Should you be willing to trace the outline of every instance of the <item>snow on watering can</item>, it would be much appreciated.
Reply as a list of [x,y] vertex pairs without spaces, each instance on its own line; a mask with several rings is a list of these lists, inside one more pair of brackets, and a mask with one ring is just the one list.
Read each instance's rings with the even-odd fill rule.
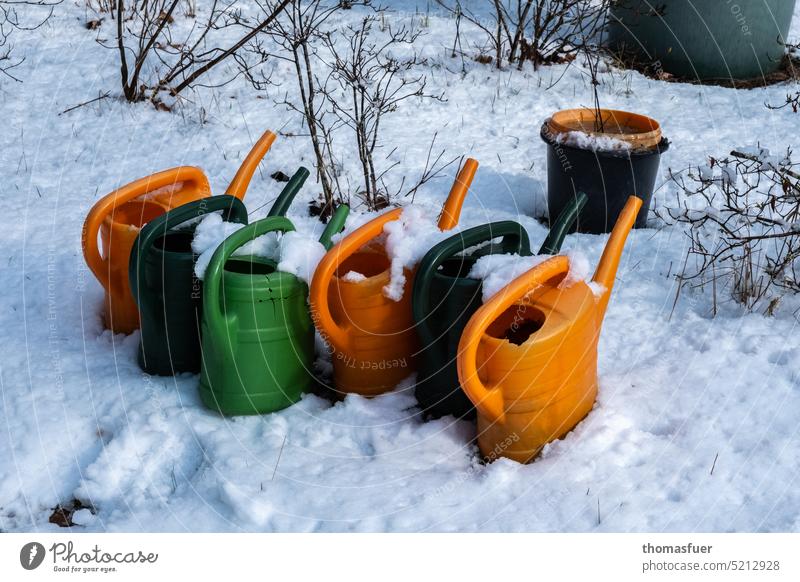
[[[456,364],[457,349],[463,331],[470,318],[482,304],[482,280],[467,277],[480,256],[493,253],[510,253],[525,256],[531,255],[528,235],[522,226],[511,220],[478,226],[461,232],[434,246],[421,261],[414,280],[412,298],[412,308],[421,347],[418,357],[418,369],[415,393],[419,405],[427,415],[435,417],[452,415],[458,418],[474,416],[474,405],[460,388]],[[586,194],[580,194],[558,217],[537,254],[556,254],[587,200]],[[468,249],[478,247],[501,237],[502,243],[465,255]]]
[[[247,224],[248,218],[245,206],[238,198],[225,195],[206,198],[185,204],[154,219],[142,228],[132,250],[129,267],[130,287],[139,309],[141,333],[139,364],[145,372],[157,375],[171,375],[183,372],[200,372],[200,343],[199,330],[202,299],[201,283],[195,274],[196,255],[191,247],[196,223],[188,228],[179,228],[183,223],[209,213],[222,210],[224,220]],[[284,215],[309,174],[309,170],[301,167],[286,185],[271,208],[268,216]]]
[[489,460],[502,456],[521,462],[531,461],[547,442],[566,436],[592,409],[597,393],[597,347],[602,324],[627,236],[635,221],[642,203],[639,198],[630,197],[618,219],[602,255],[591,284],[565,281],[569,270],[569,259],[563,255],[547,259],[510,283],[491,298],[470,319],[459,342],[457,363],[459,379],[464,390],[478,410],[478,442],[482,455]]
[[[332,353],[334,384],[338,392],[374,396],[391,390],[401,381],[415,371],[414,356],[418,347],[411,309],[411,288],[414,272],[406,272],[406,285],[400,302],[385,297],[383,290],[390,282],[390,260],[383,247],[373,244],[383,233],[386,224],[400,218],[402,207],[382,214],[345,237],[325,255],[313,276],[309,298],[316,325]],[[452,187],[437,225],[442,230],[449,230],[457,224],[463,202],[478,166],[474,159],[467,159]],[[344,276],[353,270],[365,277],[357,281],[347,280]]]
[[[295,229],[287,218],[272,216],[255,222],[232,234],[214,252],[205,275],[203,287],[201,398],[206,406],[227,415],[263,414],[283,409],[300,399],[302,393],[311,388],[315,380],[312,369],[314,360],[314,327],[309,313],[307,284],[292,274],[279,271],[275,262],[266,258],[251,256],[232,256],[235,251],[252,240],[269,232],[289,232]],[[319,240],[328,249],[331,237],[342,229],[349,210],[345,204],[336,209]]]
[[[191,201],[211,196],[211,188],[205,174],[198,167],[182,166],[160,172],[135,181],[112,192],[97,202],[90,211],[83,226],[82,237],[83,252],[87,264],[105,290],[104,322],[106,327],[116,333],[130,333],[139,327],[139,313],[129,285],[129,259],[134,242],[142,226],[169,210]],[[260,161],[269,150],[277,136],[268,130],[262,136],[249,153],[225,193],[242,199]],[[99,248],[97,240],[99,231],[102,244]]]

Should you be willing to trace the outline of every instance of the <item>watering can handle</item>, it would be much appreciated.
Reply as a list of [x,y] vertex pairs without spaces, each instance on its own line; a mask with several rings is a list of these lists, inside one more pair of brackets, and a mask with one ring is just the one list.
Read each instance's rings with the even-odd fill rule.
[[259,139],[248,154],[232,180],[225,193],[240,199],[244,198],[251,180],[260,162],[269,151],[276,139],[276,134],[268,129]]
[[503,236],[503,246],[506,252],[530,256],[530,245],[527,233],[521,225],[512,221],[503,221],[477,226],[458,233],[432,247],[426,254],[420,263],[414,279],[412,297],[412,311],[419,335],[424,345],[432,345],[436,339],[427,323],[431,314],[430,285],[437,270],[446,260],[469,248]]
[[459,222],[460,214],[464,201],[476,173],[479,164],[474,158],[468,158],[463,167],[458,174],[444,205],[438,222],[438,226],[441,231],[451,230]]
[[332,237],[343,230],[345,223],[350,211],[349,205],[345,204],[340,204],[336,209],[331,217],[322,234],[319,241],[326,250],[330,250],[332,243]]
[[309,175],[309,170],[304,167],[300,167],[291,178],[276,199],[267,215],[268,217],[277,216],[285,216],[295,197],[305,182]]
[[230,318],[221,311],[220,294],[220,288],[225,265],[235,251],[245,244],[258,237],[270,232],[287,232],[295,230],[292,224],[286,217],[266,217],[240,229],[232,234],[219,245],[213,254],[205,273],[203,289],[203,315],[210,329],[213,329],[215,333],[224,333],[226,323]]
[[330,249],[325,255],[315,271],[310,287],[309,300],[312,316],[317,327],[323,337],[333,349],[342,352],[347,352],[350,341],[346,330],[340,327],[335,321],[330,311],[330,306],[328,302],[328,293],[331,282],[340,264],[369,242],[382,234],[384,225],[389,222],[399,219],[402,213],[402,208],[397,208],[380,215],[349,234]]
[[87,264],[104,288],[109,289],[109,276],[107,260],[102,258],[98,247],[97,238],[100,227],[107,216],[113,213],[116,207],[154,191],[162,188],[180,183],[194,183],[200,185],[206,183],[206,178],[202,171],[198,168],[190,166],[182,166],[162,171],[130,183],[110,193],[97,202],[90,211],[84,223],[82,234],[82,246],[85,259]]
[[181,224],[192,219],[221,209],[225,220],[247,224],[247,211],[241,199],[226,195],[221,195],[202,199],[185,204],[169,211],[153,220],[142,228],[133,245],[129,262],[129,281],[133,297],[141,313],[146,311],[155,316],[156,307],[152,302],[149,294],[139,295],[139,283],[145,279],[145,258],[156,241]]
[[558,253],[568,232],[578,218],[588,200],[588,196],[584,192],[579,192],[560,213],[551,227],[548,235],[539,250],[537,254],[554,255]]
[[476,311],[467,324],[459,342],[457,364],[459,380],[464,391],[480,412],[492,422],[503,424],[505,420],[504,398],[500,387],[486,387],[480,379],[477,367],[477,353],[481,339],[493,321],[507,309],[519,301],[531,292],[553,278],[569,271],[569,260],[564,256],[556,256],[541,263],[514,280],[494,295]]

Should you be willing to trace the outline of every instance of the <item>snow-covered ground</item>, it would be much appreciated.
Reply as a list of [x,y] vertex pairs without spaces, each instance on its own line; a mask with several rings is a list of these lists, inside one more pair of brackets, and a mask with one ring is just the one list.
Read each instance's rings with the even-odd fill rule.
[[[529,466],[505,460],[479,464],[472,424],[447,418],[423,423],[408,382],[394,392],[371,400],[351,396],[337,405],[312,395],[279,414],[224,419],[200,405],[196,375],[167,378],[144,376],[135,362],[138,334],[113,336],[101,326],[102,289],[85,266],[80,247],[81,224],[93,202],[119,185],[167,167],[192,163],[206,170],[215,192],[221,193],[250,146],[267,127],[297,134],[300,120],[272,101],[291,87],[285,68],[276,72],[284,85],[260,96],[240,79],[219,89],[200,91],[174,113],[159,112],[147,104],[130,105],[119,99],[117,53],[95,42],[113,34],[107,22],[97,31],[85,30],[83,8],[67,0],[42,29],[16,34],[16,50],[28,58],[15,72],[24,82],[0,81],[0,189],[0,531],[54,531],[51,508],[76,498],[94,508],[78,517],[80,531],[458,531],[800,531],[800,335],[794,305],[787,301],[773,317],[744,313],[729,304],[713,319],[711,292],[684,292],[673,309],[676,273],[685,256],[688,240],[679,226],[666,227],[652,216],[651,228],[634,232],[628,241],[600,343],[598,404],[586,420]],[[539,138],[540,123],[554,110],[591,104],[588,84],[578,67],[498,72],[490,66],[448,58],[454,21],[432,12],[418,48],[428,56],[429,91],[444,91],[447,102],[410,103],[387,119],[385,134],[411,175],[423,167],[432,131],[450,156],[470,155],[482,162],[461,219],[465,227],[503,218],[521,221],[536,246],[547,230],[532,217],[545,209],[545,147]],[[673,145],[662,161],[659,184],[665,184],[668,168],[678,170],[757,142],[775,152],[800,146],[800,114],[765,109],[764,102],[783,102],[790,86],[745,91],[657,82],[632,72],[616,70],[603,74],[602,105],[644,113],[659,120]],[[278,169],[291,176],[299,164],[313,166],[307,138],[282,136],[253,180],[246,202],[256,219],[282,187],[268,176]],[[574,234],[564,246],[597,261],[606,237]],[[317,189],[307,184],[290,214],[300,230],[320,229],[304,214]],[[417,199],[432,204],[445,198],[452,175],[428,184]],[[114,96],[67,113],[61,112],[108,89]],[[394,18],[411,20],[416,3],[404,0]],[[665,185],[656,194],[655,209],[670,203],[673,196]],[[800,10],[790,38],[800,41]],[[355,151],[342,155],[354,172]],[[366,219],[356,210],[348,228]]]

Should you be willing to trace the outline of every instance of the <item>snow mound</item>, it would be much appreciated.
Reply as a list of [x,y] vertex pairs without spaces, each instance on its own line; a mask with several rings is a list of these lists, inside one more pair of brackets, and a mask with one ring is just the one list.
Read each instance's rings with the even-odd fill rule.
[[[494,254],[480,257],[472,268],[467,277],[482,280],[482,299],[484,303],[519,276],[552,257],[548,255],[523,256],[508,254]],[[580,281],[586,281],[590,273],[589,261],[582,253],[571,251],[565,254],[569,257],[569,272],[562,285],[568,286]],[[599,290],[598,286],[590,286],[596,295]]]
[[280,260],[277,270],[290,273],[309,284],[318,265],[326,253],[326,249],[319,241],[311,239],[306,235],[293,231],[285,234],[279,239],[279,251]]
[[405,270],[413,268],[434,245],[460,231],[459,227],[444,232],[439,230],[437,222],[440,210],[428,205],[419,204],[406,207],[398,220],[389,223],[384,226],[384,231],[386,235],[385,248],[391,263],[390,272],[390,283],[382,289],[385,296],[395,301],[400,301],[403,297],[406,281]]
[[570,132],[560,133],[555,136],[555,142],[561,144],[581,149],[596,151],[622,151],[629,150],[633,147],[629,142],[607,135],[592,135],[579,131],[572,131]]
[[[278,261],[278,270],[290,273],[309,284],[318,264],[326,252],[323,245],[306,233],[292,231],[285,233],[271,232],[256,238],[242,246],[233,253],[234,256],[256,256]],[[198,254],[195,267],[195,275],[202,280],[211,258],[218,247],[231,235],[246,225],[223,221],[219,214],[209,214],[197,226],[191,249]]]
[[241,229],[244,225],[237,223],[224,221],[219,213],[212,213],[207,215],[197,224],[192,243],[192,249],[194,253],[198,255],[195,265],[195,273],[198,278],[202,280],[206,269],[216,248],[228,237],[235,232]]

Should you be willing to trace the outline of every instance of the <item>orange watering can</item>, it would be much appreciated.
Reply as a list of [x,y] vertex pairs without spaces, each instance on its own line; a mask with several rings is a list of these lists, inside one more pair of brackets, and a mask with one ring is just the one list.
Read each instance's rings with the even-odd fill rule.
[[[128,275],[130,254],[141,227],[151,220],[171,209],[192,201],[211,195],[211,187],[204,173],[198,167],[182,166],[160,172],[135,181],[112,192],[97,202],[90,211],[83,226],[82,241],[84,256],[89,267],[105,289],[105,326],[116,333],[129,333],[140,327],[138,310],[130,289]],[[269,150],[276,139],[274,132],[266,131],[249,153],[225,193],[242,199],[260,161]],[[98,246],[97,237],[99,231],[102,243],[102,251]]]
[[597,395],[597,347],[602,324],[627,236],[635,221],[642,202],[640,198],[630,197],[616,223],[593,277],[594,291],[585,281],[565,282],[569,269],[568,257],[559,256],[546,260],[513,281],[488,300],[470,319],[459,342],[457,365],[460,384],[478,411],[478,442],[482,455],[491,460],[501,455],[523,463],[533,459],[546,443],[565,436],[591,411]]
[[[327,253],[316,269],[311,285],[309,297],[313,319],[332,353],[335,387],[340,392],[373,396],[389,391],[415,370],[414,355],[419,349],[411,306],[412,271],[406,271],[406,281],[402,299],[395,301],[385,296],[382,289],[390,283],[390,260],[384,247],[374,242],[382,233],[386,224],[400,218],[403,209],[398,208],[382,214],[345,237]],[[462,205],[479,163],[470,157],[458,174],[443,208],[438,225],[443,231],[452,229],[458,222]],[[345,275],[352,271],[364,276],[359,280],[348,280]]]

